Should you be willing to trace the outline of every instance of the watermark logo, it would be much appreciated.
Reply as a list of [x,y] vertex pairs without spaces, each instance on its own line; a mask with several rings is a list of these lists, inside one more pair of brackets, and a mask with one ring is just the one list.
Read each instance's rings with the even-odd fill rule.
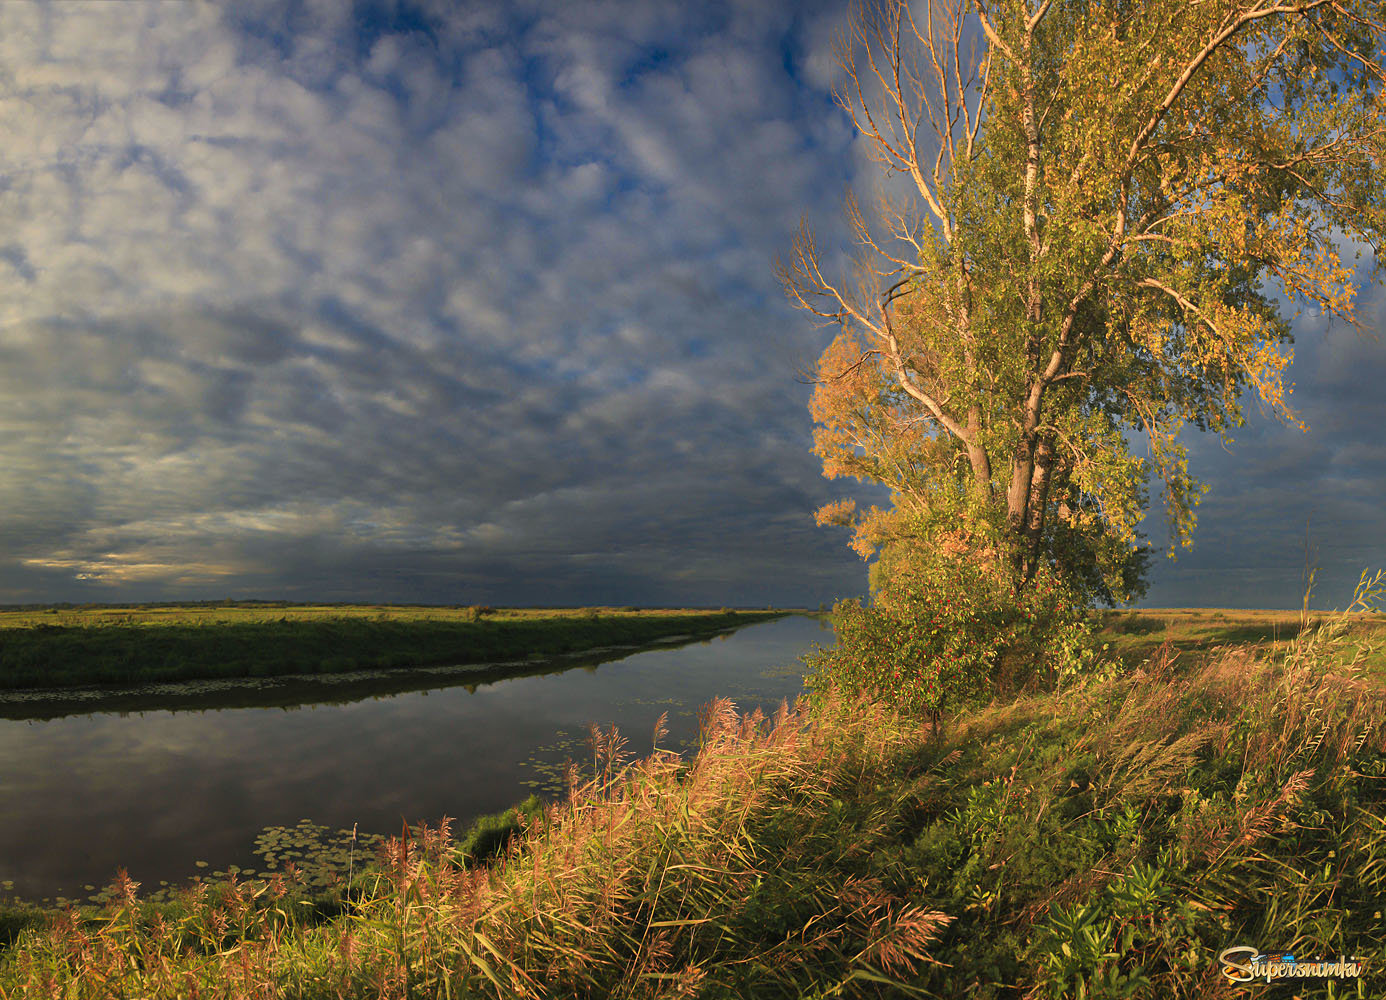
[[1357,956],[1320,959],[1299,960],[1291,953],[1263,953],[1257,948],[1246,946],[1234,946],[1224,949],[1218,956],[1220,971],[1227,980],[1234,983],[1247,983],[1262,979],[1268,983],[1276,980],[1322,978],[1354,979],[1362,976],[1363,964]]

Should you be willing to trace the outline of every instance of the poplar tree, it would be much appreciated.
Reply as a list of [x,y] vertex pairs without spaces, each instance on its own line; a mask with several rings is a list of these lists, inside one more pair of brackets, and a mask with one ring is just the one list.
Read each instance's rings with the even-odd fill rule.
[[1366,253],[1378,278],[1386,195],[1381,6],[1366,0],[1044,0],[887,2],[858,8],[839,44],[841,82],[834,94],[896,190],[866,207],[849,195],[847,211],[859,251],[851,276],[832,274],[806,225],[777,271],[792,302],[841,327],[814,371],[815,450],[828,477],[849,476],[890,487],[892,505],[860,512],[850,499],[819,510],[819,522],[852,525],[855,546],[888,574],[939,552],[1004,568],[1010,587],[1026,588],[1047,565],[1100,601],[1120,601],[1139,591],[1146,549],[1139,526],[1154,486],[1162,493],[1173,552],[1190,541],[1202,486],[1190,473],[1180,430],[1190,426],[1231,439],[1247,401],[1302,428],[1290,399],[1291,321],[1306,307],[1355,328],[1355,260]]

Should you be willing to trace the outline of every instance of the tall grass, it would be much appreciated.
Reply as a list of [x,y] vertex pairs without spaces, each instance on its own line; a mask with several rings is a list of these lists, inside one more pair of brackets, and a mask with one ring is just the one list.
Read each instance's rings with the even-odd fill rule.
[[127,879],[104,911],[68,911],[48,926],[28,926],[0,960],[0,997],[554,997],[1198,997],[1226,994],[1215,960],[1220,949],[1240,944],[1313,956],[1361,955],[1369,979],[1314,987],[1323,996],[1369,996],[1386,957],[1386,696],[1343,661],[1340,625],[1303,633],[1286,654],[1264,659],[1245,647],[1202,660],[1166,650],[1136,670],[1108,669],[1053,690],[1002,700],[934,726],[830,687],[767,720],[718,700],[703,715],[700,752],[690,761],[660,749],[657,724],[648,755],[635,762],[621,733],[596,731],[591,762],[571,772],[568,797],[548,807],[487,866],[472,863],[445,827],[403,832],[385,847],[380,868],[330,906],[300,904],[286,878],[200,890],[161,910],[141,903]]
[[[1228,647],[1218,657],[1182,659],[1167,646],[1139,670],[1088,679],[1065,690],[997,704],[963,718],[936,752],[957,756],[952,769],[921,790],[917,832],[881,857],[926,885],[930,904],[959,917],[934,952],[952,966],[924,984],[939,995],[962,983],[976,996],[1202,997],[1227,990],[1214,959],[1222,948],[1240,944],[1307,957],[1357,954],[1378,971],[1386,953],[1386,925],[1381,916],[1386,874],[1386,694],[1354,669],[1372,652],[1345,641],[1355,621],[1350,614],[1300,636],[1285,655],[1262,656],[1250,647]],[[1371,981],[1317,987],[1320,996],[1373,996]],[[1380,577],[1359,589],[1359,601],[1369,601]]]
[[881,781],[902,752],[925,737],[920,728],[871,704],[825,701],[811,723],[806,704],[770,718],[739,716],[726,700],[714,703],[703,722],[700,753],[690,762],[658,749],[641,762],[626,763],[623,739],[612,729],[599,736],[592,772],[573,776],[570,794],[490,867],[465,866],[445,826],[387,844],[384,870],[339,921],[307,926],[286,905],[283,881],[231,885],[219,893],[186,897],[175,920],[140,907],[133,884],[125,881],[99,916],[67,912],[53,927],[26,930],[0,971],[0,996],[301,997],[511,997],[798,996],[875,992],[927,961],[927,945],[949,919],[894,892],[870,872],[871,843],[888,829],[891,810],[856,801],[862,782]]

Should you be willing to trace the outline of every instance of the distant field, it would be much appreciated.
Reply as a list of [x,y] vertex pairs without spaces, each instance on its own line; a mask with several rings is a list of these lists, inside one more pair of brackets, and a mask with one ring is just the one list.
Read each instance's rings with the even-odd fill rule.
[[611,608],[541,609],[352,605],[171,605],[0,610],[0,689],[142,684],[173,681],[395,669],[443,664],[477,664],[555,656],[609,646],[636,646],[679,635],[701,636],[787,613],[782,611]]
[[[0,690],[130,684],[407,668],[443,664],[480,664],[570,654],[608,646],[636,646],[678,635],[702,636],[788,612],[767,610],[643,609],[630,607],[512,608],[242,602],[231,604],[148,605],[0,609]],[[1300,612],[1227,609],[1144,609],[1104,613],[1103,641],[1126,662],[1138,665],[1166,643],[1180,656],[1204,658],[1219,646],[1254,645],[1281,652],[1300,633]],[[1386,677],[1386,614],[1353,615],[1350,639],[1340,659],[1358,658],[1361,665]],[[1336,616],[1315,612],[1306,621],[1310,630]]]
[[[1104,616],[1103,640],[1127,663],[1139,663],[1155,653],[1166,641],[1178,655],[1205,657],[1218,647],[1248,645],[1264,647],[1282,654],[1303,628],[1311,630],[1343,617],[1339,614],[1312,611],[1304,622],[1299,611],[1223,609],[1144,609],[1129,611],[1108,611]],[[1363,668],[1386,676],[1386,614],[1353,614],[1349,620],[1346,644],[1337,659],[1347,661],[1355,658]]]
[[481,618],[492,621],[604,617],[623,618],[645,618],[678,615],[702,616],[741,609],[669,608],[646,608],[607,606],[571,608],[498,608],[475,606],[311,604],[286,604],[274,602],[198,603],[193,604],[92,605],[39,608],[0,608],[0,630],[43,626],[86,627],[108,625],[214,625],[290,621],[319,621],[325,618],[389,621],[469,621]]

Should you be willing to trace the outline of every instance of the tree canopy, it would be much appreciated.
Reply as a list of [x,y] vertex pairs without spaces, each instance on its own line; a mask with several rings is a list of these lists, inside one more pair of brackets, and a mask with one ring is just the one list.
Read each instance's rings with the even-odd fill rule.
[[815,450],[828,477],[848,476],[889,486],[893,505],[861,512],[850,499],[822,509],[820,522],[854,525],[856,547],[885,571],[926,553],[995,561],[1021,589],[1048,565],[1092,598],[1110,603],[1138,594],[1147,552],[1139,526],[1155,484],[1163,495],[1173,550],[1190,541],[1202,485],[1191,475],[1179,431],[1189,425],[1229,437],[1250,398],[1275,417],[1298,424],[1287,381],[1293,316],[1306,307],[1357,328],[1354,258],[1366,252],[1377,270],[1386,212],[1386,127],[1381,106],[1385,26],[1379,4],[1365,0],[1043,0],[886,2],[858,8],[838,47],[842,78],[835,95],[895,187],[868,208],[849,195],[848,215],[860,252],[851,277],[830,275],[812,233],[804,226],[778,272],[792,301],[841,327],[814,372]]

